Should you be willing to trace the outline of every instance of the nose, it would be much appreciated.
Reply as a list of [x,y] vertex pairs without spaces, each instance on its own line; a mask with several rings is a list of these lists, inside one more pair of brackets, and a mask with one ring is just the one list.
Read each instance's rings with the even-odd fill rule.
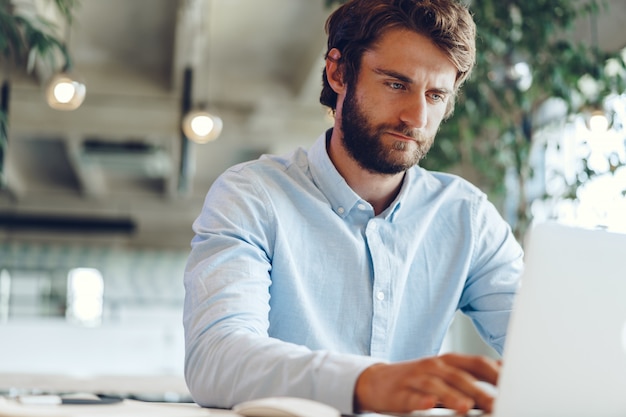
[[418,97],[412,96],[405,101],[400,117],[401,119],[409,128],[420,129],[426,127],[427,121],[427,103],[425,97]]

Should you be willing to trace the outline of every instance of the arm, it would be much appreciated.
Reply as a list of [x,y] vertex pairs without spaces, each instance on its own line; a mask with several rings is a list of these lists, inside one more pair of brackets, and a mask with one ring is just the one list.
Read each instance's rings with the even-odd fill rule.
[[509,320],[523,267],[523,251],[512,233],[510,228],[493,205],[484,196],[475,203],[472,225],[474,240],[470,271],[459,306],[462,312],[471,318],[480,336],[500,354],[503,352]]
[[273,219],[272,206],[262,186],[254,182],[254,178],[231,170],[217,181],[208,194],[202,213],[194,224],[195,236],[185,274],[186,297],[184,319],[186,343],[185,375],[191,393],[195,401],[204,406],[230,407],[244,400],[267,396],[285,395],[306,397],[332,405],[346,413],[351,413],[354,384],[361,371],[374,362],[371,358],[320,351],[312,351],[305,347],[284,342],[268,336],[268,320],[273,249]]

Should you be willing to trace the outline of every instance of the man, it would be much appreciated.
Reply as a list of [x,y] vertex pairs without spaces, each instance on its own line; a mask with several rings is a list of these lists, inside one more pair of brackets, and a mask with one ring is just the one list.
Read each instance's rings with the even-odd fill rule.
[[344,414],[369,411],[407,412],[439,405],[464,412],[475,406],[489,411],[494,399],[476,385],[477,379],[496,384],[499,364],[486,358],[454,354],[438,356],[444,336],[457,309],[471,316],[482,337],[502,352],[508,319],[522,266],[522,253],[509,228],[482,192],[458,177],[425,171],[416,164],[428,151],[441,122],[452,113],[455,94],[472,69],[475,56],[475,27],[468,10],[454,0],[352,0],[334,12],[327,22],[328,44],[321,102],[334,110],[335,124],[307,151],[300,149],[287,157],[268,156],[230,168],[212,186],[194,228],[195,234],[185,276],[186,378],[194,400],[203,406],[228,407],[245,400],[271,396],[306,397],[335,406]]

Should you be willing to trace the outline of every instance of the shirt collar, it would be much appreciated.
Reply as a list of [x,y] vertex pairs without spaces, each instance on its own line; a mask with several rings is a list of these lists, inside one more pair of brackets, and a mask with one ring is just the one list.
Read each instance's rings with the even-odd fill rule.
[[398,194],[386,210],[381,213],[382,216],[392,222],[396,216],[401,208],[402,202],[407,199],[411,189],[417,174],[419,168],[415,167],[412,167],[406,171],[401,188]]
[[330,203],[334,212],[341,217],[346,217],[349,213],[353,206],[362,200],[348,185],[345,180],[339,173],[330,159],[327,150],[327,143],[333,129],[329,129],[328,131],[321,135],[312,146],[309,151],[309,163],[312,176],[314,181],[319,189],[326,197]]
[[[339,173],[330,159],[327,150],[327,144],[333,129],[329,129],[324,134],[320,135],[310,149],[308,153],[309,164],[312,177],[317,186],[326,197],[331,205],[334,212],[341,217],[346,217],[356,204],[369,204],[362,199],[358,194],[351,189],[344,179]],[[402,201],[408,193],[412,179],[415,175],[414,168],[407,170],[400,192],[397,197],[385,211],[380,216],[391,221],[400,207]]]

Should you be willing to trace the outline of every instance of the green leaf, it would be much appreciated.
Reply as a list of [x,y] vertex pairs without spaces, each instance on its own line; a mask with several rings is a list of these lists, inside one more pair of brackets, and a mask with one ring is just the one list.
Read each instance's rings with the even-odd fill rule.
[[[63,41],[55,33],[58,29],[53,23],[38,15],[34,12],[35,8],[28,9],[22,14],[18,14],[11,0],[0,0],[0,58],[19,66],[25,58],[27,62],[26,70],[31,71],[36,58],[40,57],[49,61],[51,67],[56,67],[54,51],[59,51],[63,54],[66,64],[70,61]],[[4,183],[4,161],[8,139],[8,121],[6,113],[0,108],[0,188]],[[55,6],[69,25],[73,20],[73,11],[79,6],[79,0],[54,0]]]
[[54,0],[57,8],[69,25],[73,23],[74,18],[73,14],[75,10],[79,7],[79,0]]

